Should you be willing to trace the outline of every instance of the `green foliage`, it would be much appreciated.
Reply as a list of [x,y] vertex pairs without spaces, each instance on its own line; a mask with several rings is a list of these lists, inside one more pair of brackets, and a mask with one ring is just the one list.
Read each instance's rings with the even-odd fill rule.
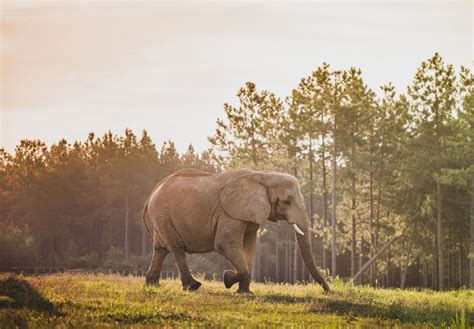
[[120,248],[112,247],[107,251],[106,256],[103,263],[104,268],[119,269],[123,268],[124,266],[128,267],[129,265],[125,263],[125,255],[124,250]]
[[75,269],[75,268],[86,269],[94,269],[98,267],[102,261],[99,259],[99,255],[95,252],[90,252],[90,253],[83,255],[76,256],[75,257],[73,253],[68,253],[69,257],[68,258],[67,267]]
[[126,261],[124,250],[122,248],[112,247],[107,251],[104,261],[100,266],[105,269],[131,269],[138,270],[136,269],[146,270],[149,265],[149,259],[148,255],[146,256],[139,256],[133,255]]
[[280,99],[272,93],[265,91],[258,91],[255,84],[251,82],[247,82],[245,86],[238,91],[237,95],[240,104],[238,108],[227,103],[223,105],[226,116],[226,120],[217,119],[217,127],[215,135],[209,138],[210,143],[214,146],[219,153],[216,158],[221,164],[225,164],[229,167],[247,167],[255,169],[264,168],[267,163],[271,158],[275,151],[272,146],[274,146],[274,142],[280,138],[281,132],[280,127],[284,118],[282,117],[283,105]]
[[36,257],[36,251],[33,238],[30,233],[28,227],[21,228],[7,224],[3,224],[0,233],[0,268],[7,268],[15,266],[30,266],[34,264]]

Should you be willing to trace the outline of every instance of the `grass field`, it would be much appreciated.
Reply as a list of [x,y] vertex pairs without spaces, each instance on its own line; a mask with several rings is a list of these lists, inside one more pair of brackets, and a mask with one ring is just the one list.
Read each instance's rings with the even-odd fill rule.
[[235,293],[236,287],[227,291],[221,281],[205,281],[198,292],[183,292],[178,280],[163,280],[160,287],[145,286],[143,278],[108,275],[77,275],[63,274],[33,277],[6,275],[0,275],[0,328],[21,327],[61,327],[66,328],[89,327],[188,327],[192,325],[199,327],[324,327],[330,328],[411,327],[449,326],[456,328],[471,327],[474,308],[474,290],[464,290],[445,292],[377,289],[357,286],[339,282],[331,284],[332,293],[325,295],[320,287],[312,284],[300,285],[252,284],[254,295],[240,295]]

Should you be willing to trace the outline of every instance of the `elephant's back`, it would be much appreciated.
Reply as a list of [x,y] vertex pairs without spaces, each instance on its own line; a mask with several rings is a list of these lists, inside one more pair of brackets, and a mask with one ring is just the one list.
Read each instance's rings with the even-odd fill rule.
[[[173,175],[165,181],[161,189],[161,193],[170,193],[174,194],[173,200],[178,200],[181,202],[187,202],[185,201],[193,202],[212,194],[218,187],[218,183],[215,178],[215,174],[206,173],[197,171],[195,172],[191,171],[187,171],[183,173],[177,173]],[[195,198],[190,198],[191,194]],[[195,195],[199,193],[199,197]]]

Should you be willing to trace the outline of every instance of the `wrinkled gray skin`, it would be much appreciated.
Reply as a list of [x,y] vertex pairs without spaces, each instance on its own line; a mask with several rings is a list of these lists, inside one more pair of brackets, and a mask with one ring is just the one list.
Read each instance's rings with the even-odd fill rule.
[[238,170],[215,174],[211,174],[192,169],[177,171],[160,182],[151,194],[144,207],[143,220],[146,226],[147,214],[155,226],[153,235],[154,249],[151,264],[146,276],[146,283],[151,284],[158,284],[162,263],[168,252],[172,253],[178,266],[184,290],[197,290],[201,284],[192,277],[186,261],[186,253],[202,253],[217,251],[229,260],[236,271],[224,271],[224,283],[227,288],[238,282],[239,286],[238,292],[249,292],[251,273],[258,227],[266,220],[274,221],[285,220],[291,224],[296,223],[305,235],[296,234],[300,250],[306,266],[313,277],[328,292],[329,288],[316,266],[312,254],[309,227],[309,220],[302,195],[295,177],[286,174],[245,170]]

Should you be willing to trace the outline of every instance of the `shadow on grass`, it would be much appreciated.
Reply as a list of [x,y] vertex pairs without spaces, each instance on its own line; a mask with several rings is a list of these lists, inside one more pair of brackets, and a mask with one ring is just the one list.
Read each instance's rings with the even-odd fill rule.
[[32,309],[52,315],[63,315],[58,311],[57,311],[53,304],[39,293],[29,282],[23,279],[20,279],[14,276],[0,277],[0,308],[27,308]]
[[452,322],[456,315],[456,310],[445,308],[447,307],[438,306],[427,308],[419,308],[406,306],[403,302],[399,300],[387,305],[377,305],[376,303],[364,301],[364,302],[341,300],[337,295],[328,295],[322,298],[307,296],[297,296],[274,294],[267,294],[269,295],[259,296],[258,299],[270,303],[303,303],[309,306],[307,313],[333,313],[346,316],[349,319],[356,317],[369,317],[384,320],[396,320],[407,323],[421,323],[433,325],[448,324]]

